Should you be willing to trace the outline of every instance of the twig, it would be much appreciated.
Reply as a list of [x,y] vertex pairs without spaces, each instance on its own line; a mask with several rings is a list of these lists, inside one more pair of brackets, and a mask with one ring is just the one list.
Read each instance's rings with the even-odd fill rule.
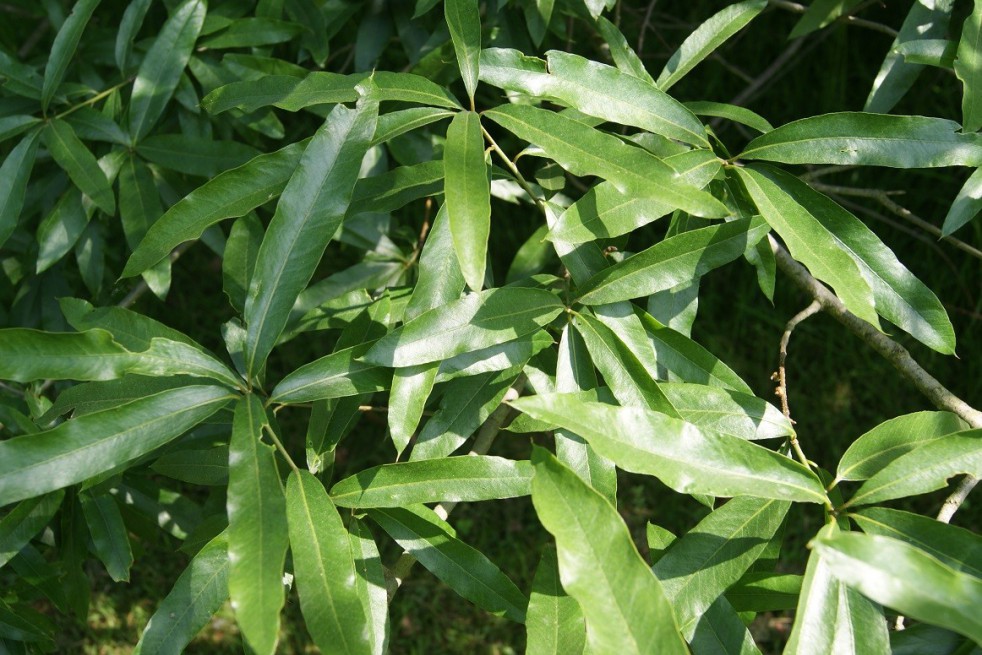
[[28,394],[21,390],[2,382],[0,382],[0,389],[23,398]]
[[545,213],[545,208],[541,199],[534,194],[530,185],[521,173],[517,166],[504,152],[498,145],[488,131],[482,125],[481,130],[486,140],[491,148],[505,163],[523,189],[528,195],[531,200]]
[[270,425],[264,423],[263,428],[270,437],[276,447],[287,462],[290,467],[294,472],[299,474],[300,470]]
[[646,33],[650,26],[652,14],[657,3],[657,0],[651,0],[647,7],[642,21],[637,43],[636,51],[639,58],[642,57],[645,37]]
[[20,59],[24,59],[38,43],[50,26],[49,19],[45,18],[40,21],[35,29],[30,35],[18,51],[17,54]]
[[[792,333],[798,325],[820,311],[822,307],[818,300],[813,300],[807,307],[798,313],[787,322],[780,341],[779,358],[779,365],[777,373],[778,386],[774,393],[780,397],[783,415],[792,423],[788,399],[786,367],[787,350]],[[790,439],[790,443],[800,461],[808,468],[812,468],[800,446],[796,435],[793,430]]]
[[805,39],[796,39],[790,43],[786,49],[759,75],[747,87],[731,100],[729,104],[742,106],[751,99],[784,68],[790,59],[801,49],[805,42]]
[[[524,376],[520,376],[513,386],[508,390],[501,404],[491,414],[480,429],[468,455],[473,457],[487,454],[512,411],[507,402],[518,398],[526,381]],[[388,571],[386,577],[388,598],[390,602],[401,585],[410,574],[416,562],[416,557],[405,551]],[[456,502],[445,502],[435,506],[434,511],[442,520],[446,520],[457,504]]]
[[[888,35],[895,39],[898,35],[898,32],[886,25],[872,21],[860,18],[850,14],[846,14],[836,18],[833,22],[840,22],[858,27],[862,27]],[[787,0],[768,0],[771,6],[795,13],[802,14],[806,12],[808,8],[798,3]]]
[[949,523],[961,505],[978,483],[979,479],[971,475],[966,475],[960,482],[953,493],[946,499],[936,517],[939,522],[945,523]]

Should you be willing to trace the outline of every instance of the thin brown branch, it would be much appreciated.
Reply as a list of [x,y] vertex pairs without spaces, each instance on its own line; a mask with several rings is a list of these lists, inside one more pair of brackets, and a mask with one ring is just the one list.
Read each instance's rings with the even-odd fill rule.
[[[848,14],[837,17],[834,22],[839,22],[854,26],[868,29],[882,33],[895,38],[898,36],[898,32],[892,28],[886,25]],[[799,14],[803,14],[807,11],[808,7],[788,0],[769,0],[769,4],[773,7]]]
[[[786,362],[790,337],[798,325],[821,310],[822,306],[817,300],[813,300],[808,306],[794,316],[787,322],[780,341],[779,356],[779,364],[777,374],[778,386],[775,393],[780,397],[783,415],[792,423],[788,397],[788,390],[786,370]],[[812,468],[798,441],[796,434],[793,430],[790,439],[790,443],[796,455],[804,466]]]

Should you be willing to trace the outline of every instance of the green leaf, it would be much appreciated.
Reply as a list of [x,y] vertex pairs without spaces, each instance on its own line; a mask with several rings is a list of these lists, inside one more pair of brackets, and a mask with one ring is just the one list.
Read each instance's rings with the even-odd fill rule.
[[732,4],[712,16],[692,32],[668,61],[656,81],[657,86],[665,92],[714,51],[746,25],[767,6],[766,0],[747,0]]
[[659,383],[659,388],[683,420],[707,431],[735,436],[747,440],[759,440],[792,436],[794,432],[791,422],[777,408],[758,397],[728,389],[700,384],[680,383]]
[[459,299],[466,284],[454,251],[446,203],[440,207],[435,217],[418,262],[418,278],[411,298],[406,307],[404,317],[407,323],[424,313]]
[[[603,182],[592,187],[578,200],[567,208],[549,234],[550,241],[563,241],[573,244],[583,243],[601,238],[609,238],[626,234],[663,216],[671,213],[675,207],[658,200],[619,192],[611,182]],[[692,150],[665,158],[664,162],[669,165],[694,187],[703,189],[721,169],[721,161],[709,150]]]
[[481,50],[481,24],[478,4],[476,0],[444,0],[445,18],[449,29],[462,79],[473,108],[475,91],[477,86],[479,74],[479,62]]
[[189,386],[163,392],[119,406],[70,420],[50,430],[0,442],[0,506],[76,484],[113,468],[124,465],[168,442],[213,414],[226,404],[231,396],[227,389],[214,386]]
[[867,534],[879,535],[901,540],[926,552],[956,570],[982,578],[982,537],[966,529],[951,525],[920,515],[893,509],[874,507],[857,511],[847,515]]
[[46,112],[62,81],[78,46],[82,33],[88,22],[101,0],[80,0],[73,5],[70,15],[65,19],[57,33],[51,48],[49,57],[45,67],[41,99],[42,112]]
[[918,412],[893,418],[882,423],[861,436],[853,442],[842,456],[837,469],[836,481],[847,480],[867,480],[900,456],[922,446],[943,436],[964,430],[968,427],[960,418],[950,412]]
[[461,456],[438,459],[386,464],[366,469],[335,484],[330,491],[332,499],[337,506],[358,508],[381,507],[400,507],[412,504],[443,502],[468,502],[518,497],[530,494],[531,464],[492,456]]
[[597,653],[687,653],[670,603],[661,584],[645,563],[632,542],[629,531],[614,506],[545,450],[535,447],[531,458],[536,471],[532,484],[532,498],[538,518],[556,540],[560,578],[564,589],[579,603],[585,618],[588,649]]
[[81,193],[71,188],[64,193],[49,214],[43,219],[38,227],[37,239],[38,245],[37,270],[39,274],[56,263],[71,250],[89,223],[89,214],[83,209]]
[[772,500],[761,503],[757,498],[735,498],[716,509],[687,533],[672,544],[652,569],[662,583],[665,595],[672,604],[683,635],[691,637],[700,618],[730,586],[738,582],[759,557],[781,526],[791,503]]
[[483,115],[497,123],[520,138],[542,148],[545,154],[573,174],[579,176],[596,175],[613,183],[618,190],[626,194],[658,199],[695,215],[707,217],[721,217],[727,213],[721,203],[707,193],[685,184],[680,184],[676,171],[662,161],[641,149],[628,145],[613,135],[607,134],[560,114],[528,106],[512,104],[485,111]]
[[40,131],[31,131],[9,153],[0,168],[0,246],[2,246],[17,227],[24,202],[27,184],[31,174],[39,141]]
[[191,484],[207,486],[227,486],[229,478],[229,449],[223,445],[211,448],[178,449],[166,453],[157,459],[150,467],[155,472],[170,478]]
[[899,50],[906,45],[922,41],[946,37],[954,2],[950,0],[938,0],[930,3],[920,2],[912,3],[898,34],[891,45],[876,76],[864,107],[864,111],[885,113],[890,111],[911,88],[923,69],[922,65],[907,62]]
[[250,280],[253,274],[259,247],[264,235],[264,226],[255,213],[251,212],[233,222],[222,258],[222,267],[223,289],[231,304],[237,311],[242,312]]
[[101,210],[110,215],[115,213],[115,199],[109,182],[105,174],[99,166],[94,156],[77,136],[71,126],[63,120],[50,121],[43,132],[43,139],[52,157],[65,171],[76,186],[91,199]]
[[646,296],[669,289],[700,276],[739,257],[769,232],[770,226],[757,216],[753,219],[740,219],[683,233],[669,238],[600,272],[578,288],[577,300],[588,305],[604,304]]
[[941,68],[952,69],[956,55],[958,43],[947,39],[924,39],[902,43],[895,48],[896,52],[904,56],[904,63],[923,64]]
[[388,650],[389,629],[388,600],[385,575],[376,543],[366,522],[353,516],[348,523],[348,529],[356,572],[356,581],[369,623],[370,633],[372,637],[372,651],[374,655],[384,655]]
[[879,328],[873,292],[860,267],[848,253],[842,251],[836,238],[814,214],[774,179],[775,175],[768,171],[740,167],[736,172],[766,221],[783,239],[793,257],[805,265],[815,277],[831,285],[838,296],[852,313]]
[[453,117],[457,113],[443,109],[427,107],[415,107],[391,112],[379,117],[378,124],[372,142],[373,146],[390,141],[396,137],[446,118]]
[[741,655],[760,655],[761,651],[757,647],[751,634],[742,617],[730,604],[725,597],[719,597],[699,619],[689,643],[693,653],[714,652],[732,652]]
[[211,619],[228,597],[228,576],[229,564],[225,532],[213,539],[196,554],[151,618],[136,647],[135,655],[177,654],[183,652],[184,648]]
[[290,308],[313,275],[327,245],[337,231],[346,212],[362,160],[375,127],[379,104],[364,97],[355,109],[338,106],[331,112],[304,152],[298,167],[286,185],[259,251],[255,270],[246,301],[244,317],[248,328],[244,357],[250,377],[258,374],[287,322]]
[[260,400],[252,393],[237,401],[229,451],[229,479],[226,505],[228,515],[229,591],[237,622],[252,650],[258,655],[275,653],[280,624],[279,614],[284,604],[283,568],[289,541],[285,497],[273,449],[261,441],[262,431],[268,420]]
[[149,136],[138,144],[136,150],[145,159],[162,167],[182,173],[211,178],[227,170],[241,166],[253,159],[259,154],[255,148],[235,141],[220,141],[175,134]]
[[131,354],[114,340],[109,332],[102,330],[90,330],[79,333],[53,333],[21,328],[0,329],[0,378],[22,382],[46,379],[105,380],[121,377],[132,362]]
[[844,15],[849,15],[853,9],[862,0],[817,0],[810,4],[802,16],[795,25],[788,37],[790,40],[806,35],[824,27]]
[[132,54],[133,43],[142,26],[147,12],[153,0],[131,0],[124,11],[117,30],[114,51],[116,65],[121,72],[125,72],[129,67],[129,61]]
[[895,459],[868,479],[844,506],[864,505],[924,493],[945,487],[949,479],[957,474],[963,473],[982,478],[982,430],[967,430],[935,439]]
[[832,236],[836,248],[849,254],[871,288],[877,313],[933,349],[944,354],[955,354],[955,333],[943,305],[931,290],[908,270],[888,247],[861,221],[827,197],[813,190],[805,183],[793,176],[774,169],[760,169],[760,173],[777,186],[824,227]]
[[795,461],[753,443],[727,435],[706,433],[683,421],[639,407],[618,407],[596,402],[583,402],[569,394],[547,394],[517,399],[509,404],[537,419],[553,422],[583,437],[602,455],[612,460],[623,470],[654,476],[676,491],[693,494],[703,493],[718,496],[746,496],[828,504],[823,485],[811,471]]
[[117,502],[111,494],[92,495],[88,494],[80,495],[81,504],[95,553],[103,563],[111,578],[117,582],[130,580],[130,569],[134,560],[127,529]]
[[541,289],[514,287],[504,287],[475,293],[424,313],[380,339],[364,357],[366,361],[384,366],[403,367],[439,361],[458,355],[514,340],[532,332],[552,321],[564,308],[556,295]]
[[471,112],[460,112],[453,119],[448,129],[443,161],[444,165],[446,207],[455,252],[460,268],[468,286],[475,291],[480,291],[484,285],[487,245],[490,228],[490,191],[488,171],[484,155],[484,143],[478,114]]
[[131,256],[120,276],[124,278],[140,274],[168,256],[172,250],[182,243],[197,239],[207,228],[224,219],[240,217],[279,195],[294,172],[309,141],[304,140],[268,154],[260,155],[239,167],[222,173],[204,184],[176,203],[153,224]]
[[296,23],[261,17],[235,19],[228,27],[213,36],[209,36],[200,43],[201,47],[217,49],[228,48],[253,47],[276,44],[290,40],[304,31],[304,27]]
[[129,133],[134,144],[142,140],[158,121],[177,86],[181,75],[188,63],[196,40],[203,24],[207,8],[206,0],[185,0],[173,11],[144,57],[134,82],[129,109]]
[[270,401],[283,404],[307,402],[315,400],[338,398],[384,390],[391,385],[391,372],[385,367],[363,361],[363,357],[376,342],[373,341],[340,350],[302,366],[282,379],[272,391]]
[[405,550],[419,561],[428,570],[462,597],[487,611],[520,623],[524,622],[528,600],[507,576],[484,555],[456,538],[451,528],[432,511],[421,505],[403,508],[380,508],[367,510],[368,515]]
[[679,102],[652,84],[617,69],[573,54],[553,50],[546,53],[551,83],[547,86],[548,96],[583,113],[612,122],[638,127],[647,131],[699,147],[709,148],[705,128],[696,116]]
[[801,575],[777,573],[755,573],[751,572],[743,576],[739,582],[727,591],[726,598],[737,611],[763,612],[767,611],[790,610],[796,608],[801,591],[803,579]]
[[359,179],[356,183],[348,213],[349,217],[362,213],[373,212],[392,212],[420,198],[436,195],[441,189],[444,178],[444,165],[442,161],[429,161],[418,164],[399,167],[371,177]]
[[759,115],[743,107],[731,104],[708,101],[689,101],[684,105],[697,116],[709,116],[722,118],[748,126],[763,134],[775,129],[768,121]]
[[809,117],[785,124],[752,140],[740,155],[740,159],[763,160],[792,164],[826,164],[880,166],[899,168],[919,168],[982,165],[982,138],[977,134],[959,132],[962,126],[952,121],[933,117],[884,115],[859,112],[842,112]]
[[355,583],[356,572],[350,541],[339,514],[320,482],[308,472],[295,470],[288,479],[286,491],[287,513],[291,551],[293,555],[294,570],[302,611],[309,631],[315,642],[322,651],[336,653],[372,653],[365,611]]
[[982,208],[982,168],[979,168],[966,180],[949,209],[943,223],[942,230],[942,236],[949,236],[961,227],[974,219]]
[[178,376],[154,377],[131,375],[126,375],[116,380],[78,384],[61,391],[52,406],[37,420],[40,425],[48,425],[60,416],[70,413],[74,416],[79,416],[115,406],[169,389],[195,384],[196,380],[189,376]]
[[604,17],[597,17],[596,25],[598,30],[608,45],[610,54],[618,69],[654,85],[654,80],[647,71],[639,56],[629,45],[625,36],[614,24]]
[[955,570],[923,551],[901,541],[882,536],[841,533],[833,536],[822,535],[812,542],[812,546],[834,575],[842,581],[876,602],[894,609],[908,617],[953,630],[978,642],[982,642],[982,619],[976,611],[982,601],[982,579]]
[[547,545],[543,550],[533,581],[526,619],[527,648],[525,652],[529,655],[581,655],[584,651],[586,634],[583,613],[576,600],[567,595],[560,582],[556,549],[551,545]]
[[0,520],[0,567],[4,566],[12,559],[40,532],[47,526],[61,505],[65,493],[59,489],[50,493],[35,496],[22,501]]
[[432,392],[439,367],[438,363],[433,363],[409,367],[398,368],[393,371],[391,386],[389,392],[389,407],[387,418],[390,435],[398,458],[408,446],[418,427],[424,411],[426,402]]
[[[886,621],[879,607],[839,580],[819,550],[815,550],[809,556],[792,631],[786,650],[789,654],[812,654],[837,655],[841,653],[858,655],[871,652],[890,652]],[[820,537],[839,534],[833,523],[819,533]]]

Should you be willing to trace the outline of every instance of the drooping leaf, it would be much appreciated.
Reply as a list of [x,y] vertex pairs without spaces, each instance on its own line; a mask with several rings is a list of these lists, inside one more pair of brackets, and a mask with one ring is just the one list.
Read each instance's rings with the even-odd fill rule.
[[822,535],[812,542],[812,547],[839,580],[879,603],[892,608],[909,617],[953,630],[978,642],[982,642],[982,620],[976,610],[982,600],[982,582],[976,577],[956,570],[921,550],[902,541],[883,536],[852,533],[840,533],[835,535]]
[[873,325],[879,327],[873,292],[859,266],[848,253],[840,250],[835,237],[809,210],[798,203],[796,198],[775,181],[764,171],[748,168],[739,168],[737,173],[764,218],[783,239],[793,257],[805,265],[815,277],[831,285],[839,297],[850,311]]
[[578,288],[578,301],[588,305],[604,304],[646,296],[675,287],[679,284],[700,276],[739,257],[770,230],[770,226],[759,217],[752,219],[740,219],[683,233],[667,239],[600,272]]
[[847,502],[847,506],[863,505],[920,494],[942,488],[953,475],[962,473],[982,478],[982,430],[967,430],[935,439],[897,458],[871,476]]
[[652,568],[656,576],[661,580],[666,596],[672,604],[683,635],[691,639],[700,618],[730,586],[736,583],[759,557],[782,524],[791,503],[773,500],[764,502],[751,498],[734,498],[715,510],[687,533],[674,542]]
[[978,168],[965,182],[952,203],[945,217],[942,227],[942,236],[948,236],[975,218],[982,209],[982,168]]
[[81,494],[81,505],[96,554],[103,563],[113,581],[130,581],[130,569],[134,560],[127,529],[116,500],[109,494]]
[[4,566],[20,552],[51,520],[61,505],[64,495],[63,490],[57,490],[50,493],[34,496],[22,501],[5,515],[0,521],[0,567]]
[[222,257],[222,267],[223,289],[231,304],[237,311],[242,312],[250,280],[254,272],[258,250],[264,234],[264,226],[253,211],[233,222]]
[[42,111],[46,112],[50,103],[62,82],[80,41],[84,29],[101,0],[81,0],[73,5],[71,13],[64,21],[55,36],[45,68],[41,97]]
[[225,533],[221,533],[201,549],[194,557],[150,619],[134,651],[135,655],[179,654],[211,618],[228,597],[228,577],[229,563]]
[[391,385],[389,392],[389,409],[387,417],[390,435],[399,457],[409,444],[422,418],[426,402],[432,392],[439,366],[436,362],[410,367],[398,368],[393,371]]
[[356,572],[350,541],[339,514],[321,483],[307,471],[294,471],[287,480],[286,496],[290,543],[293,558],[295,579],[306,624],[316,644],[325,652],[370,654],[372,650],[365,611],[355,582]]
[[585,644],[586,634],[583,613],[576,600],[567,595],[560,582],[556,549],[548,544],[543,550],[534,576],[526,619],[527,655],[582,655]]
[[[890,652],[886,621],[880,608],[855,590],[839,580],[819,550],[814,550],[809,557],[793,626],[786,652],[790,654],[821,654],[828,655],[849,654],[860,655],[867,652]],[[820,530],[819,537],[834,536],[839,532],[833,523]]]
[[421,506],[368,509],[368,515],[386,531],[398,544],[459,595],[485,610],[520,623],[524,622],[528,600],[507,576],[483,554],[456,538],[448,524],[439,519],[433,511]]
[[944,119],[919,116],[898,116],[857,112],[843,112],[813,116],[788,123],[752,140],[740,155],[741,159],[771,161],[792,164],[824,164],[881,166],[897,168],[919,168],[982,165],[982,137],[976,134],[960,132],[960,124]]
[[524,105],[512,104],[485,111],[484,115],[519,137],[541,148],[547,156],[575,175],[595,175],[610,181],[623,193],[658,199],[696,215],[707,217],[721,217],[727,213],[718,201],[705,192],[680,183],[676,172],[669,166],[643,150],[626,144],[617,138],[557,113]]
[[840,460],[837,470],[836,480],[867,480],[900,456],[943,436],[964,430],[968,427],[960,418],[950,412],[919,412],[893,418],[882,423],[853,441]]
[[503,287],[472,294],[426,312],[380,339],[364,357],[366,361],[384,366],[403,367],[433,362],[516,339],[547,324],[562,311],[563,305],[554,294],[540,289],[516,287]]
[[458,299],[465,287],[465,280],[454,252],[446,204],[444,203],[436,214],[419,259],[418,268],[418,277],[412,295],[406,307],[404,317],[407,322],[412,321],[424,313]]
[[469,287],[475,291],[480,291],[484,285],[486,257],[491,214],[488,170],[484,156],[484,143],[478,114],[471,112],[460,112],[453,118],[447,132],[447,140],[444,154],[445,202],[454,249],[460,269]]
[[481,24],[478,4],[476,0],[444,0],[445,16],[446,22],[449,29],[462,78],[473,109],[475,92],[478,81],[481,46]]
[[662,91],[666,91],[726,41],[746,25],[767,6],[766,0],[746,0],[728,6],[711,17],[694,30],[671,57],[656,80],[656,84]]
[[141,27],[152,0],[131,0],[124,11],[117,30],[114,50],[115,60],[118,69],[122,72],[128,71],[133,47],[133,43]]
[[263,427],[268,421],[261,402],[253,393],[237,401],[228,455],[229,475],[226,506],[228,515],[229,593],[239,627],[253,651],[259,654],[272,654],[276,651],[280,622],[280,612],[284,604],[283,568],[289,541],[285,497],[273,450],[261,441]]
[[618,407],[596,402],[583,402],[568,394],[546,394],[517,399],[509,404],[537,419],[553,422],[583,437],[602,455],[612,460],[623,470],[654,476],[680,493],[701,493],[719,496],[746,496],[828,504],[824,488],[816,476],[802,465],[756,444],[729,435],[706,433],[683,421],[639,407]]
[[348,525],[349,537],[353,554],[356,573],[356,584],[359,588],[359,595],[362,599],[372,639],[372,651],[374,655],[384,655],[388,650],[389,629],[388,612],[388,600],[385,576],[377,545],[366,521],[352,516]]
[[177,86],[181,75],[189,60],[195,43],[203,24],[207,7],[205,0],[185,0],[173,12],[164,24],[140,65],[133,87],[129,109],[129,133],[134,143],[141,141],[158,121]]
[[43,139],[52,157],[66,172],[74,184],[94,202],[105,214],[114,215],[116,206],[115,199],[109,181],[92,153],[78,137],[71,126],[63,120],[50,121],[43,132]]
[[81,193],[72,189],[63,194],[50,213],[42,221],[38,227],[37,239],[38,245],[37,272],[40,273],[49,268],[71,250],[88,225],[89,215],[83,208]]
[[217,386],[189,386],[163,392],[109,409],[73,419],[47,431],[0,442],[0,506],[69,486],[131,461],[173,439],[214,413],[226,404],[231,396],[228,390]]
[[286,376],[276,385],[271,394],[271,402],[288,404],[335,398],[339,398],[380,391],[390,386],[391,372],[385,367],[367,362],[362,359],[375,343],[374,341],[340,350],[304,365]]
[[378,113],[378,103],[364,97],[354,110],[339,106],[333,110],[306,148],[298,166],[283,192],[258,254],[256,268],[247,297],[244,316],[248,329],[244,356],[248,373],[255,376],[261,369],[288,319],[290,308],[311,278],[329,241],[333,238],[345,214],[362,160],[375,127]]
[[414,504],[437,502],[468,502],[516,497],[530,494],[531,464],[490,456],[461,456],[382,465],[366,469],[335,484],[330,491],[332,499],[337,506],[358,508],[379,507],[398,507]]
[[41,131],[31,131],[9,153],[0,167],[0,247],[4,244],[17,227],[24,201],[28,181],[31,175],[39,142]]
[[954,569],[982,579],[982,537],[969,530],[944,523],[931,518],[905,511],[878,507],[872,507],[849,513],[848,517],[867,534],[879,535],[904,541],[926,552]]
[[649,653],[656,650],[662,653],[686,653],[687,649],[678,628],[672,607],[660,582],[644,562],[633,543],[626,525],[609,502],[545,450],[535,447],[531,458],[536,471],[532,484],[532,498],[539,520],[556,539],[560,579],[566,592],[576,600],[582,609],[586,624],[587,645],[591,652]]
[[226,218],[240,217],[279,195],[294,172],[309,141],[304,140],[268,154],[263,154],[235,169],[226,171],[207,182],[176,203],[153,224],[128,261],[121,275],[125,278],[139,274],[165,258],[181,243],[196,239],[210,226]]

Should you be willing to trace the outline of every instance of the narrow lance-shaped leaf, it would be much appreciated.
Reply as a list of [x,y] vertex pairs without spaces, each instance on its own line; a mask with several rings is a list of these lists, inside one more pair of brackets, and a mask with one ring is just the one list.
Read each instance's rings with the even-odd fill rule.
[[488,611],[520,623],[524,622],[528,600],[507,576],[483,554],[456,538],[452,528],[425,506],[417,505],[403,508],[380,508],[368,510],[368,515],[377,523],[403,548],[432,573],[462,597]]
[[746,0],[728,6],[708,19],[692,32],[668,61],[655,82],[661,90],[666,91],[726,41],[746,25],[767,6],[766,0]]
[[181,75],[189,60],[196,40],[204,22],[207,6],[206,0],[185,0],[173,12],[161,29],[157,37],[144,57],[134,82],[129,109],[129,130],[132,141],[136,143],[146,136],[159,119],[178,84]]
[[682,383],[659,383],[659,387],[673,407],[684,420],[708,431],[732,435],[749,440],[758,440],[792,436],[794,432],[791,422],[776,407],[756,396],[724,388],[700,384]]
[[641,59],[628,43],[626,38],[618,28],[603,16],[597,18],[597,28],[609,47],[610,54],[619,69],[640,79],[654,84],[654,80],[647,71]]
[[304,152],[298,167],[285,188],[259,251],[244,313],[248,329],[244,356],[248,373],[255,376],[261,369],[288,319],[289,311],[297,297],[311,279],[327,245],[339,227],[346,211],[362,160],[375,127],[379,103],[365,96],[354,110],[340,105],[333,109]]
[[291,550],[293,555],[295,579],[306,624],[316,644],[325,652],[370,654],[372,650],[365,611],[355,583],[356,572],[349,538],[340,516],[320,482],[308,471],[294,471],[289,477],[286,491],[287,513]]
[[101,0],[80,0],[74,4],[71,12],[59,29],[53,42],[45,69],[41,97],[42,111],[47,112],[48,107],[63,79],[79,43],[83,31],[88,22]]
[[532,456],[535,473],[532,485],[532,500],[539,519],[556,540],[560,578],[567,593],[578,601],[585,617],[588,649],[597,653],[688,653],[687,648],[678,628],[672,607],[660,582],[640,556],[623,521],[611,504],[544,449],[534,448]]
[[114,49],[115,61],[120,71],[125,72],[129,66],[129,60],[132,54],[133,42],[142,25],[152,0],[131,0],[123,14],[118,27]]
[[585,644],[586,634],[583,613],[575,599],[567,595],[560,582],[556,549],[550,544],[544,548],[533,579],[529,605],[526,618],[527,655],[582,655]]
[[77,136],[71,126],[63,120],[52,120],[43,133],[44,141],[53,158],[65,171],[74,184],[94,202],[101,210],[110,215],[115,213],[115,199],[109,181],[92,153]]
[[621,192],[659,199],[698,216],[719,217],[727,214],[722,204],[708,193],[680,183],[677,173],[667,164],[639,148],[628,145],[616,137],[605,133],[554,112],[523,105],[507,105],[483,112],[485,116],[519,137],[541,148],[547,156],[575,175],[595,175],[613,182]]
[[872,289],[857,264],[848,253],[840,250],[833,234],[805,207],[764,172],[749,168],[738,168],[737,173],[764,218],[783,239],[793,257],[803,263],[815,277],[830,284],[848,309],[859,317],[875,326],[879,326]]
[[479,9],[477,0],[444,0],[445,17],[450,33],[462,78],[473,108],[475,91],[478,82],[481,45],[481,29]]
[[388,596],[384,571],[376,542],[365,520],[353,517],[349,520],[348,529],[357,577],[356,581],[369,623],[370,632],[372,636],[372,651],[374,655],[383,655],[388,652],[389,627],[388,612]]
[[963,24],[955,61],[953,65],[955,73],[962,82],[963,86],[962,109],[962,127],[965,132],[974,132],[982,128],[982,2],[976,0],[973,11],[968,15]]
[[10,152],[0,167],[0,247],[4,244],[16,228],[24,202],[27,184],[34,164],[41,132],[41,130],[29,132]]
[[698,621],[727,589],[741,578],[761,555],[782,524],[791,503],[773,500],[762,502],[752,498],[734,498],[715,510],[682,537],[675,541],[653,567],[654,573],[662,582],[666,595],[672,603],[683,634],[689,639],[695,631]]
[[53,492],[29,498],[23,501],[5,515],[0,521],[0,567],[4,566],[13,558],[47,525],[59,508],[64,497],[62,489]]
[[75,484],[129,462],[177,437],[223,407],[231,397],[227,389],[214,386],[189,386],[163,392],[119,406],[70,420],[48,431],[0,442],[0,506]]
[[953,630],[978,642],[982,642],[982,619],[977,610],[982,602],[982,580],[972,575],[957,571],[923,551],[899,540],[881,536],[852,533],[840,533],[834,536],[822,535],[812,542],[812,547],[841,582],[859,590],[862,594],[911,618]]
[[271,394],[271,401],[277,403],[298,403],[318,400],[347,397],[384,390],[390,386],[391,373],[387,368],[361,360],[375,342],[369,342],[340,350],[302,366],[285,377],[276,385]]
[[111,578],[115,581],[130,581],[130,569],[134,560],[127,529],[116,500],[109,494],[96,495],[84,494],[80,496],[82,509],[95,552],[104,565]]
[[933,117],[884,115],[859,112],[842,112],[809,117],[785,124],[752,140],[740,155],[739,159],[771,161],[792,164],[824,164],[881,166],[897,168],[921,168],[955,166],[982,166],[982,136],[972,133],[963,133],[959,124],[953,121]]
[[41,273],[59,261],[75,244],[87,226],[91,212],[86,212],[83,206],[81,193],[74,189],[70,189],[64,193],[50,213],[43,219],[38,228],[37,239],[38,245],[37,272]]
[[709,116],[722,118],[743,124],[761,133],[767,133],[775,128],[764,118],[758,114],[743,107],[726,103],[707,101],[691,101],[684,104],[697,116]]
[[602,455],[612,460],[623,470],[655,476],[671,488],[682,493],[701,493],[719,496],[748,496],[829,504],[824,489],[818,478],[802,465],[766,448],[729,435],[704,433],[689,423],[639,407],[618,407],[596,402],[584,402],[569,394],[546,394],[518,399],[509,404],[537,419],[551,421],[583,437]]
[[461,354],[514,340],[551,322],[563,309],[563,305],[554,294],[541,289],[514,287],[505,287],[472,294],[426,312],[380,339],[365,356],[366,361],[386,366],[402,367],[439,361]]
[[943,223],[942,230],[942,236],[948,236],[975,218],[982,209],[982,167],[974,171],[961,188],[949,209]]
[[[861,655],[868,652],[890,652],[886,620],[878,606],[838,579],[818,550],[813,550],[809,556],[792,630],[786,651],[790,655]],[[826,526],[819,532],[819,537],[833,537],[840,532],[834,523]]]
[[589,305],[604,304],[646,296],[672,288],[684,282],[698,277],[741,256],[745,251],[766,235],[771,228],[763,219],[756,217],[752,219],[738,219],[717,225],[689,231],[667,239],[600,272],[578,288],[578,301]]
[[268,420],[260,400],[252,393],[237,401],[229,450],[229,479],[226,505],[228,517],[229,593],[239,627],[253,651],[260,655],[274,653],[278,639],[281,611],[285,598],[282,574],[289,541],[284,492],[272,447],[261,442],[262,431]]
[[894,460],[867,480],[844,506],[851,506],[868,504],[920,494],[943,488],[951,477],[958,474],[966,474],[976,477],[982,477],[982,430],[968,430],[936,439]]
[[462,456],[382,465],[364,470],[335,484],[330,491],[332,499],[337,506],[358,508],[377,507],[395,507],[434,502],[468,502],[517,497],[529,494],[532,472],[530,463],[489,456]]
[[182,243],[196,239],[210,226],[224,219],[240,217],[279,195],[294,172],[309,141],[303,140],[267,154],[262,154],[239,167],[222,173],[204,184],[176,203],[152,225],[129,259],[121,275],[124,278],[140,274],[168,256],[172,250]]
[[490,189],[479,116],[473,112],[460,112],[453,119],[447,131],[447,140],[444,153],[444,166],[446,206],[455,253],[461,270],[468,285],[473,291],[480,291],[484,284],[488,237],[490,230]]
[[225,532],[213,539],[196,554],[150,619],[134,651],[134,655],[179,654],[202,628],[206,626],[228,597],[228,573],[229,565]]

